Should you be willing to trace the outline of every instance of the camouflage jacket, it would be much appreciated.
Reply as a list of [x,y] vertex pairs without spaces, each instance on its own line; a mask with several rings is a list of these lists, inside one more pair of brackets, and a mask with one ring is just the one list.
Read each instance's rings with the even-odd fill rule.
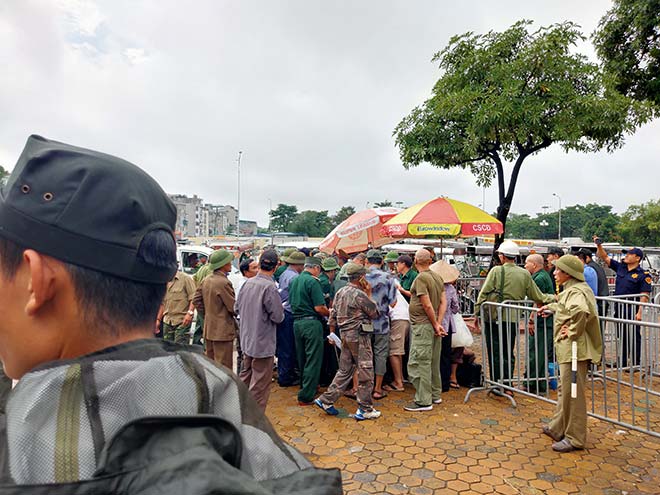
[[373,300],[369,298],[365,292],[352,285],[351,283],[340,289],[335,296],[334,303],[330,313],[330,328],[339,327],[343,338],[349,341],[357,341],[361,328],[361,323],[369,323],[379,315],[376,304]]

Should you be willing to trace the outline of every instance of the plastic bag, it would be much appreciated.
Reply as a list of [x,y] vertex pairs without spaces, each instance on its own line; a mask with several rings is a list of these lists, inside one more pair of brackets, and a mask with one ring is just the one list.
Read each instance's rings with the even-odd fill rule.
[[459,347],[470,347],[473,343],[473,337],[462,316],[460,313],[457,313],[452,315],[453,322],[455,331],[452,335],[452,348]]

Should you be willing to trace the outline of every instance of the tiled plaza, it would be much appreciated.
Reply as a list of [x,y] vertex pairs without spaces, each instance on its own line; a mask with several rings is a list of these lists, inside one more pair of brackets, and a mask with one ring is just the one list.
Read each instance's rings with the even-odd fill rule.
[[467,404],[462,403],[467,389],[453,390],[443,395],[443,402],[430,412],[405,412],[402,406],[412,399],[413,389],[407,384],[405,392],[394,392],[375,405],[384,414],[377,420],[358,422],[348,415],[355,412],[356,403],[344,397],[335,405],[342,410],[339,417],[326,416],[318,407],[299,407],[296,401],[296,388],[280,388],[274,383],[267,414],[277,431],[319,467],[336,467],[342,470],[345,494],[353,495],[373,493],[415,494],[420,495],[436,493],[449,494],[560,494],[571,493],[608,495],[646,493],[660,493],[660,439],[590,418],[587,449],[567,454],[554,453],[550,448],[552,441],[540,432],[541,425],[550,418],[554,405],[516,394],[517,408],[512,408],[508,400],[479,393],[473,395]]

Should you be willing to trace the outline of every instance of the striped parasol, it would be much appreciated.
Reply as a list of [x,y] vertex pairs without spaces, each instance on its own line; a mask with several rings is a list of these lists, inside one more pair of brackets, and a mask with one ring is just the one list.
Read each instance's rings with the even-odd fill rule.
[[319,249],[330,254],[342,250],[348,253],[363,251],[371,247],[376,248],[392,242],[392,237],[381,235],[381,229],[385,221],[402,211],[400,208],[382,207],[380,208],[370,208],[353,214],[338,225],[319,245]]
[[440,197],[419,203],[406,209],[386,222],[382,227],[381,234],[385,236],[396,237],[411,237],[444,236],[454,237],[463,236],[486,236],[504,233],[504,228],[501,222],[481,209],[470,204],[444,197]]

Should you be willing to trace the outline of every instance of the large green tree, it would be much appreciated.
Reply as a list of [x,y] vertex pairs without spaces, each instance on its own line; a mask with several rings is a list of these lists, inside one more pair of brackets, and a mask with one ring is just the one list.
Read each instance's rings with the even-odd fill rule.
[[614,76],[616,87],[620,92],[640,100],[646,100],[660,106],[660,0],[614,0],[613,6],[600,21],[599,26],[592,37],[599,57],[603,60],[605,69]]
[[[395,129],[394,134],[404,167],[409,168],[425,162],[442,169],[458,167],[471,170],[480,185],[489,185],[496,179],[499,199],[497,218],[505,224],[511,207],[521,167],[527,158],[557,142],[564,150],[588,152],[604,149],[610,151],[622,146],[626,132],[631,132],[648,117],[632,100],[615,91],[608,91],[598,66],[589,62],[585,56],[572,51],[576,43],[585,39],[575,24],[564,22],[530,32],[531,21],[519,21],[504,32],[491,32],[481,35],[469,33],[453,37],[447,46],[433,57],[443,73],[432,89],[432,96],[403,119]],[[498,236],[495,243],[500,244],[504,236]]]
[[327,210],[319,211],[307,210],[299,213],[290,225],[290,231],[302,234],[305,234],[310,237],[324,237],[329,233],[333,226]]
[[270,218],[271,227],[273,231],[281,231],[279,232],[289,231],[291,224],[298,214],[298,210],[295,205],[280,204],[274,209],[270,210],[269,214]]
[[644,246],[660,246],[660,200],[655,200],[644,204],[631,206],[622,214],[619,229],[625,243]]
[[357,212],[353,206],[344,206],[339,209],[331,218],[332,222],[335,226],[337,225],[352,215]]

